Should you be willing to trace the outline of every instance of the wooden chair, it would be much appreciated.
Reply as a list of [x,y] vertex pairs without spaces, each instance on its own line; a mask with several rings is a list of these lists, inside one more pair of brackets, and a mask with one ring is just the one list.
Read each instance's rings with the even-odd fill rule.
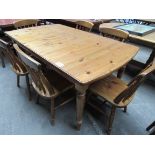
[[[93,95],[99,96],[105,100],[103,103],[106,103],[111,106],[111,110],[110,115],[108,121],[107,133],[109,134],[111,133],[112,125],[114,119],[115,113],[116,108],[125,108],[125,112],[127,107],[127,106],[132,100],[137,89],[140,85],[146,78],[149,75],[155,70],[155,64],[154,64],[152,65],[151,65],[146,68],[138,75],[128,84],[127,84],[120,79],[112,75],[104,79],[98,81],[90,86],[90,92],[89,97],[91,93],[92,94],[95,94]],[[97,109],[96,105],[88,102],[91,106]],[[99,111],[100,110],[101,113],[101,109],[99,107]]]
[[15,54],[12,48],[10,47],[13,45],[9,45],[11,44],[4,41],[5,40],[0,39],[0,47],[2,47],[3,51],[8,57],[10,61],[10,62],[12,65],[12,70],[16,73],[17,77],[17,87],[20,87],[20,76],[25,76],[27,85],[28,92],[29,96],[29,100],[31,100],[31,94],[30,89],[29,78],[28,74],[29,74],[26,67],[22,62]]
[[[0,59],[1,59],[2,65],[3,68],[5,68],[5,61],[4,62],[5,52],[4,51],[5,51],[5,45],[4,44],[11,45],[12,42],[10,38],[4,35],[4,32],[2,32],[3,33],[2,36],[0,38],[1,41],[0,41]],[[3,44],[3,43],[5,43]]]
[[21,20],[14,22],[14,26],[17,30],[18,29],[29,27],[37,26],[37,25],[39,21],[40,20],[32,19],[24,19],[26,20]]
[[[101,34],[102,35],[106,37],[110,37],[110,38],[118,40],[122,42],[126,42],[128,40],[129,34],[128,32],[121,30],[118,29],[105,27],[106,28],[104,28],[100,30]],[[120,78],[122,77],[125,70],[126,66],[123,66],[122,68],[118,70],[117,77]]]
[[5,65],[4,56],[3,50],[0,45],[0,58],[2,63],[2,67],[5,68]]
[[74,96],[72,96],[66,99],[60,104],[57,106],[56,107],[55,99],[59,96],[72,89],[73,89],[74,85],[56,73],[53,73],[51,70],[51,74],[49,73],[43,73],[41,64],[37,61],[30,57],[26,54],[19,48],[17,44],[15,44],[13,45],[20,57],[25,64],[31,76],[32,80],[32,86],[36,92],[37,94],[37,99],[36,103],[38,103],[40,97],[51,100],[51,112],[52,124],[56,123],[55,122],[55,110],[59,107],[67,103],[73,99],[74,99]]
[[80,20],[81,21],[77,21],[76,24],[76,29],[79,29],[85,31],[91,32],[92,28],[94,25],[93,23],[88,21]]
[[[3,49],[0,44],[0,57],[3,69],[4,67],[5,69],[5,65],[4,56]],[[0,27],[0,37],[3,37],[4,35],[4,33],[2,29]]]

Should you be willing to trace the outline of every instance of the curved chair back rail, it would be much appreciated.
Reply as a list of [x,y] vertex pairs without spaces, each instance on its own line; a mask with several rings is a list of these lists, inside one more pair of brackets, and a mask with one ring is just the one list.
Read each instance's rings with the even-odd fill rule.
[[129,35],[129,33],[125,31],[113,28],[107,28],[109,27],[105,28],[107,27],[103,28],[104,29],[100,30],[101,34],[103,34],[103,36],[107,36],[112,38],[117,39],[121,41],[126,41],[128,39]]
[[17,29],[29,27],[37,26],[37,25],[39,21],[40,20],[32,19],[24,19],[26,20],[21,20],[14,22],[14,27]]
[[1,38],[0,40],[0,47],[4,49],[6,49],[6,48],[9,44],[3,40]]
[[138,75],[128,84],[128,88],[126,89],[117,96],[114,100],[115,103],[118,104],[120,103],[118,102],[122,102],[120,101],[124,102],[130,98],[136,91],[142,82],[155,70],[155,64],[147,66],[139,75]]
[[95,25],[91,22],[82,20],[80,20],[76,22],[76,29],[84,30],[85,31],[89,31],[89,32],[93,29],[91,28]]

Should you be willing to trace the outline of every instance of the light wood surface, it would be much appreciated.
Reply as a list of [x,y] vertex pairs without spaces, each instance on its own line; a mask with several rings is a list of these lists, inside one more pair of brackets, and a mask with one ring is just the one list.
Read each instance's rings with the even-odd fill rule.
[[96,94],[102,97],[107,100],[111,103],[119,107],[123,107],[127,105],[127,102],[121,102],[117,105],[114,101],[115,98],[123,91],[128,88],[127,84],[125,82],[118,78],[113,75],[111,75],[107,77],[92,84],[90,88],[91,91]]
[[[147,44],[145,45],[150,44],[153,46],[151,47],[155,47],[155,32],[152,32],[152,33],[142,36],[135,35],[131,34],[129,34],[129,38],[135,40],[137,40],[141,42],[145,42]],[[117,26],[124,25],[124,23],[104,23],[100,25],[99,29],[101,30],[106,27],[113,28]]]
[[126,23],[120,23],[118,22],[114,23],[110,22],[112,23],[104,23],[100,24],[99,29],[102,31],[103,28],[113,28],[117,26],[124,25]]
[[89,21],[80,20],[76,22],[76,29],[78,29],[90,32],[92,29],[92,27],[95,25],[93,23]]
[[100,78],[102,78],[121,67],[133,58],[138,51],[138,47],[103,37],[93,34],[85,32],[72,28],[65,26],[59,25],[50,25],[24,29],[7,32],[5,33],[23,45],[61,70],[66,73],[77,81],[82,84],[87,84]]
[[47,64],[53,69],[54,69],[63,76],[67,78],[75,84],[75,89],[77,90],[76,103],[76,108],[77,128],[80,129],[82,123],[83,113],[86,97],[86,92],[88,88],[89,84],[110,74],[114,71],[125,65],[127,63],[135,56],[139,49],[138,47],[107,38],[87,32],[61,25],[55,24],[56,25],[37,26],[39,27],[28,28],[6,32],[6,34],[12,38],[18,44],[24,48],[28,50],[35,56],[43,61]]
[[121,40],[122,41],[128,39],[129,35],[129,33],[125,31],[113,28],[106,27],[100,30],[100,32],[104,34],[106,37],[106,35],[111,36],[113,36],[111,37],[115,39],[115,37]]
[[88,21],[94,23],[92,24],[97,24],[106,23],[111,21],[114,19],[95,19],[97,20],[93,19],[66,19],[64,20],[69,21],[75,23],[80,20]]
[[76,27],[76,22],[80,20],[89,21],[87,22],[92,22],[94,25],[92,29],[94,31],[98,32],[99,30],[99,25],[102,23],[106,23],[111,21],[114,19],[46,19],[46,21],[53,22],[54,23],[66,25],[74,28]]
[[18,29],[28,27],[37,26],[37,23],[40,21],[36,19],[22,19],[24,20],[20,20],[16,21],[13,23],[15,28]]

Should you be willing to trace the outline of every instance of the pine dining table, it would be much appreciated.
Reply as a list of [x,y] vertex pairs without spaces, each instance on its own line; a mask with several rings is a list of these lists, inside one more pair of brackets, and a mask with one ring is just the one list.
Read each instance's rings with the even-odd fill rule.
[[77,129],[80,129],[82,123],[84,108],[86,100],[86,93],[90,85],[96,81],[103,78],[108,76],[128,63],[137,53],[139,49],[138,47],[130,44],[124,43],[95,34],[86,32],[59,24],[54,24],[52,25],[47,25],[21,29],[5,32],[7,36],[8,36],[21,47],[29,51],[32,55],[34,57],[45,63],[49,67],[54,70],[67,79],[73,83],[77,92],[76,97],[76,121]]

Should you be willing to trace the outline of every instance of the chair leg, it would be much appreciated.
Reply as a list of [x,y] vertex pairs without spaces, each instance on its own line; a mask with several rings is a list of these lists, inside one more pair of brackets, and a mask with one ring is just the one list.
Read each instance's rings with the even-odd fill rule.
[[117,74],[117,78],[120,78],[121,79],[125,71],[126,66],[123,66],[123,67],[119,69]]
[[1,57],[2,67],[5,68],[5,65],[3,53],[0,54]]
[[123,108],[125,109],[123,110],[126,114],[127,110],[127,106]]
[[51,98],[51,121],[52,125],[55,125],[55,105],[54,98]]
[[31,91],[30,87],[29,78],[28,74],[24,77],[26,77],[27,89],[28,89],[29,99],[31,102]]
[[40,98],[39,94],[37,94],[36,103],[37,104],[39,104],[39,100]]
[[116,107],[114,106],[112,106],[110,116],[108,122],[107,134],[110,135],[111,134],[112,126],[115,114]]
[[146,129],[146,131],[148,131],[155,126],[155,121],[151,123]]
[[17,75],[17,87],[20,87],[20,75]]

